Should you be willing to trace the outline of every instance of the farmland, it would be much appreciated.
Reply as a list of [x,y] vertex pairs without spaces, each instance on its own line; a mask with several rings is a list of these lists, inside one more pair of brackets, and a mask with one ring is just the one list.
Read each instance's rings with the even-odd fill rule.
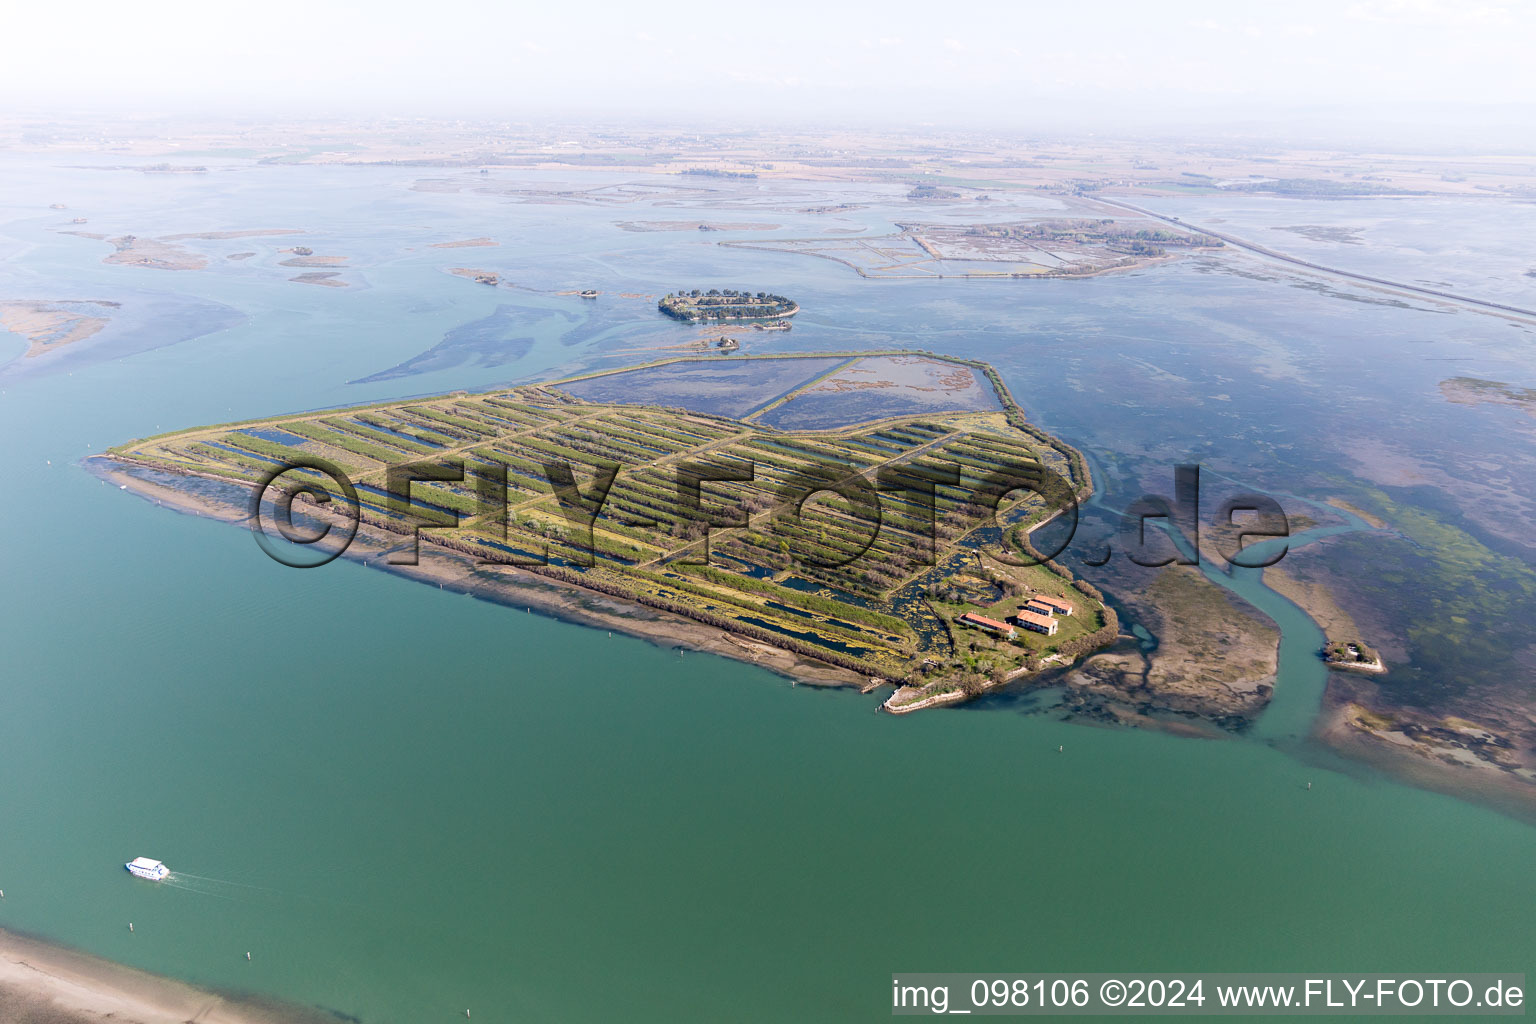
[[[537,385],[308,413],[183,431],[117,446],[106,456],[129,466],[254,486],[281,472],[275,491],[306,483],[335,492],[342,476],[355,488],[355,512],[293,504],[313,516],[347,516],[394,541],[393,562],[451,551],[508,574],[528,573],[721,629],[734,638],[786,651],[863,676],[907,684],[903,697],[974,694],[1019,674],[1075,658],[1113,637],[1116,624],[1097,591],[1027,553],[1021,532],[1073,505],[1090,487],[1080,454],[1028,424],[989,365],[923,354],[895,352],[733,359],[731,377],[718,377],[721,360],[676,360]],[[846,378],[881,396],[863,421],[820,430],[777,430],[756,420]],[[1003,618],[1034,594],[1069,599],[1078,609],[1053,637],[1022,631],[1010,638],[956,625],[966,611]],[[643,405],[577,396],[632,394],[629,379],[660,381],[685,396],[704,384],[712,408],[734,384],[753,397],[731,406],[733,415],[696,410],[658,390]],[[935,404],[927,380],[949,380],[956,408]],[[892,412],[904,388],[925,400],[900,415]]]

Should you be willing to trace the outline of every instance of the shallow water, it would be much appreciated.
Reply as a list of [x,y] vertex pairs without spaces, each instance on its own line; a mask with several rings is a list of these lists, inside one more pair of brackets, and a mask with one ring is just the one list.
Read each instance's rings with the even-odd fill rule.
[[[433,589],[344,561],[302,572],[267,561],[244,531],[162,509],[92,478],[74,463],[89,452],[159,430],[516,380],[653,357],[617,351],[634,331],[670,343],[689,334],[616,297],[695,286],[772,287],[805,307],[788,336],[747,340],[752,352],[914,346],[993,361],[1031,415],[1093,455],[1105,500],[1118,508],[1191,458],[1311,498],[1368,485],[1443,517],[1524,566],[1530,553],[1455,501],[1500,479],[1504,511],[1536,482],[1520,410],[1444,404],[1435,385],[1453,371],[1536,385],[1529,333],[1491,318],[1345,300],[1284,278],[1252,280],[1197,261],[1080,282],[867,282],[829,261],[716,247],[714,234],[621,232],[614,220],[699,217],[698,209],[536,205],[498,196],[412,192],[413,171],[235,166],[189,180],[19,162],[0,165],[0,281],[5,297],[219,302],[243,314],[240,325],[119,359],[109,347],[47,372],[0,376],[5,675],[0,682],[0,923],[203,984],[244,988],[381,1022],[446,1019],[472,1007],[476,1021],[883,1018],[892,970],[1532,970],[1532,827],[1359,769],[1329,771],[1301,741],[1194,740],[1062,723],[1015,693],[952,712],[877,716],[874,698],[802,687],[738,662],[676,652]],[[350,257],[347,290],[292,285],[270,255],[181,274],[100,264],[106,245],[47,230],[75,214],[104,234],[296,227],[314,236],[197,243],[215,253],[301,244]],[[883,232],[908,211],[898,188],[827,186],[824,200],[886,203],[821,219],[774,209],[777,185],[714,183],[715,220],[761,217],[791,238],[841,225]],[[501,366],[466,360],[409,377],[346,385],[403,363],[511,302],[536,323],[525,355]],[[1274,735],[1301,734],[1318,680],[1281,677]],[[1289,606],[1247,590],[1300,651],[1317,640]],[[139,854],[166,860],[178,885],[137,884],[120,865]],[[489,267],[536,291],[491,290],[442,272],[449,266]],[[1411,450],[1419,479],[1385,481],[1383,458]],[[1533,641],[1518,604],[1500,624],[1511,649]],[[428,243],[491,234],[497,249],[435,250]],[[596,304],[552,292],[599,285]],[[1496,472],[1466,464],[1469,443]]]

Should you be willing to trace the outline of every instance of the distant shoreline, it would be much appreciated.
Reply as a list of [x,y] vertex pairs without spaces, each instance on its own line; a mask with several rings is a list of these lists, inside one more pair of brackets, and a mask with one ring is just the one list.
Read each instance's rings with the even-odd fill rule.
[[1479,311],[1526,321],[1536,318],[1536,310],[1383,278],[1320,264],[1273,250],[1255,243],[1220,232],[1197,227],[1179,218],[1157,213],[1121,200],[1095,195],[1093,200],[1104,205],[1154,218],[1186,230],[1205,233],[1235,247],[1269,258],[1327,274],[1386,288],[1395,291],[1463,304]]
[[201,1024],[321,1024],[335,1019],[323,1012],[259,999],[220,994],[18,932],[0,929],[0,1019],[35,1021],[42,1024],[88,1024],[110,1021],[120,1024],[183,1024],[194,1020]]

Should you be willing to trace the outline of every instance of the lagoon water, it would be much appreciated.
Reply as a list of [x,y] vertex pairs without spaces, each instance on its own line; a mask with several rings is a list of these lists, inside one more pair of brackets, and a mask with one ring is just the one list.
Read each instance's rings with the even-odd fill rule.
[[[1359,301],[1244,263],[1247,277],[1198,261],[1080,282],[865,281],[827,260],[719,248],[707,233],[621,232],[615,220],[677,219],[676,209],[523,203],[505,196],[411,191],[412,171],[218,165],[208,176],[172,177],[14,161],[0,168],[0,298],[112,300],[157,312],[124,355],[105,342],[55,366],[0,369],[0,555],[5,666],[0,689],[0,924],[211,987],[246,990],[375,1022],[554,1020],[835,1020],[884,1018],[891,971],[1531,971],[1536,950],[1536,828],[1471,803],[1415,789],[1318,750],[1288,727],[1212,741],[1060,721],[1043,695],[1011,694],[959,710],[889,718],[861,695],[799,687],[761,670],[482,603],[343,561],[305,572],[268,562],[244,531],[163,509],[96,480],[77,461],[115,442],[177,427],[518,380],[649,357],[614,348],[687,336],[616,293],[661,293],[684,284],[772,287],[805,307],[791,335],[750,343],[761,351],[921,346],[994,361],[1030,414],[1093,456],[1107,502],[1123,504],[1182,460],[1198,459],[1257,486],[1318,497],[1373,486],[1438,514],[1518,566],[1530,552],[1436,491],[1473,439],[1507,491],[1530,493],[1529,424],[1518,409],[1447,405],[1434,387],[1449,372],[1536,385],[1530,331],[1479,315]],[[346,290],[288,283],[271,238],[192,243],[216,255],[207,271],[168,272],[101,264],[107,244],[52,231],[74,214],[105,235],[297,227],[317,253],[349,255]],[[798,237],[836,226],[886,232],[904,204],[898,188],[815,186],[870,205],[833,221],[792,213],[770,184],[711,184],[718,219],[783,225],[765,236]],[[480,347],[435,360],[431,371],[348,385],[403,363],[509,302],[521,310],[517,359]],[[240,315],[213,334],[155,347],[206,312],[215,304]],[[136,884],[120,865],[139,854],[166,860],[175,884]],[[486,289],[442,270],[486,266],[531,290]],[[1420,478],[1392,483],[1371,466],[1413,450]],[[497,249],[426,249],[429,242],[496,236]],[[1278,685],[1316,676],[1291,650]],[[1531,620],[1503,622],[1512,648],[1530,642]],[[554,293],[598,286],[596,304]],[[584,188],[631,179],[566,175]]]

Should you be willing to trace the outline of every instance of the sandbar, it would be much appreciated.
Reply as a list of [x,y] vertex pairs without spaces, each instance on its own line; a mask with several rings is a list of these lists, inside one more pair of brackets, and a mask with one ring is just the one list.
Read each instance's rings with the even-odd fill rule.
[[334,271],[324,271],[322,272],[311,272],[298,275],[289,279],[292,282],[331,287],[348,287],[348,282],[337,279],[340,275]]
[[188,984],[0,929],[0,1019],[45,1024],[83,1024],[106,1021],[136,1024],[183,1024],[194,1020],[202,1024],[320,1024],[328,1016],[302,1008],[260,1004],[195,988]]
[[0,301],[0,327],[24,337],[28,343],[25,359],[92,337],[108,324],[111,310],[118,308],[119,303],[100,300],[89,300],[81,302],[56,302],[29,300]]

